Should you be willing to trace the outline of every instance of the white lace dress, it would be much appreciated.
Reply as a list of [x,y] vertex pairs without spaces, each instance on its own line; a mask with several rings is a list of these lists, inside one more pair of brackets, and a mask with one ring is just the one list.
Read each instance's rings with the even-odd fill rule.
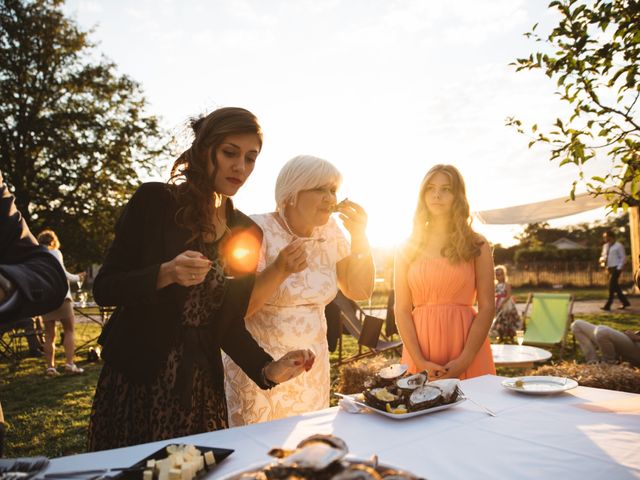
[[[279,287],[273,295],[259,311],[246,320],[247,329],[264,349],[276,359],[294,349],[311,348],[316,355],[315,363],[310,371],[269,390],[260,390],[227,355],[223,355],[225,374],[225,387],[229,416],[229,423],[231,427],[273,420],[329,407],[330,381],[329,353],[326,336],[327,329],[324,308],[337,294],[336,263],[349,254],[350,248],[348,241],[334,219],[330,218],[326,225],[314,229],[312,236],[325,241],[306,241],[308,267],[301,272],[290,275]],[[261,271],[275,260],[279,252],[292,241],[293,237],[279,224],[272,213],[251,216],[253,220],[262,228],[264,236],[258,270]]]

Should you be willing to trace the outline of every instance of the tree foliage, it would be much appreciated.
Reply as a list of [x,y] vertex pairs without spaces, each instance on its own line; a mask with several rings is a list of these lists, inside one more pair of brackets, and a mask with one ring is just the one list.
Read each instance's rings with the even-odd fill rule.
[[[566,118],[556,118],[554,125],[548,131],[535,124],[530,127],[531,137],[529,147],[539,143],[551,145],[550,159],[562,165],[573,164],[579,166],[580,176],[573,184],[570,195],[573,199],[578,182],[584,182],[592,195],[604,195],[613,211],[620,207],[636,206],[640,204],[640,121],[638,113],[640,54],[640,0],[555,0],[548,5],[559,12],[559,22],[547,36],[536,33],[538,23],[525,35],[538,43],[539,50],[514,62],[517,71],[539,69],[556,82],[558,96],[571,107],[571,114]],[[601,175],[586,178],[581,167],[595,157],[607,157],[612,165]],[[507,123],[517,128],[521,133],[525,131],[521,121],[510,117]]]
[[75,22],[65,17],[61,9],[64,0],[0,0],[0,166],[7,182],[16,195],[18,206],[35,232],[44,227],[53,228],[60,237],[66,257],[78,267],[100,261],[111,238],[116,216],[123,204],[140,182],[139,173],[153,171],[158,156],[166,151],[157,118],[145,113],[146,103],[140,85],[127,76],[118,74],[115,64],[100,56],[89,38],[89,32],[81,31]]

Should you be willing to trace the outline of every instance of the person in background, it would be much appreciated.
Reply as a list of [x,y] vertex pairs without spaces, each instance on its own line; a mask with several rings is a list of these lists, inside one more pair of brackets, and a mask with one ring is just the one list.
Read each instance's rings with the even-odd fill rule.
[[285,353],[276,361],[258,345],[247,331],[243,320],[254,284],[254,274],[261,242],[261,231],[248,217],[234,208],[231,198],[244,184],[251,174],[262,147],[262,131],[256,117],[246,109],[229,107],[219,109],[192,122],[194,138],[191,146],[174,161],[169,184],[155,182],[143,184],[129,201],[116,225],[115,238],[92,287],[97,304],[117,306],[100,338],[104,363],[97,385],[89,424],[89,450],[102,450],[222,429],[228,427],[221,348],[234,359],[256,384],[267,390],[312,368],[314,355],[306,347]]
[[626,255],[624,247],[620,242],[616,241],[615,234],[610,230],[603,233],[603,238],[604,242],[600,259],[600,264],[607,270],[609,278],[609,293],[608,298],[605,304],[601,309],[606,311],[610,310],[615,294],[622,304],[619,308],[624,309],[630,306],[630,303],[620,287],[619,282],[619,278],[626,260]]
[[522,322],[515,303],[512,296],[511,286],[508,280],[506,267],[503,265],[499,265],[494,268],[495,274],[495,305],[496,315],[491,328],[491,333],[500,338],[501,343],[508,339],[513,340],[516,334],[516,330],[521,328]]
[[[573,334],[581,349],[587,363],[597,363],[601,360],[607,363],[616,363],[621,360],[628,362],[636,366],[640,366],[640,331],[633,331],[629,330],[621,332],[605,325],[595,325],[583,320],[575,320],[571,326]],[[598,351],[600,352],[601,358],[600,360]]]
[[[264,233],[256,283],[246,316],[247,328],[262,347],[273,356],[306,345],[312,346],[317,358],[313,369],[292,381],[264,392],[256,388],[231,359],[225,358],[225,379],[231,426],[236,426],[272,420],[329,407],[330,371],[325,306],[335,298],[338,288],[352,300],[368,299],[373,290],[375,270],[366,232],[367,214],[359,204],[345,199],[337,204],[337,194],[342,178],[337,168],[328,161],[312,156],[302,155],[289,160],[280,170],[275,187],[276,211],[252,216]],[[350,243],[332,216],[337,211],[350,237]]]
[[[63,371],[73,374],[80,374],[85,371],[74,363],[75,339],[75,317],[73,309],[73,301],[68,283],[65,299],[57,309],[42,315],[44,326],[44,356],[46,367],[45,375],[53,377],[59,376],[60,372],[55,368],[55,354],[56,320],[62,324],[64,334],[63,345],[66,361]],[[45,247],[57,260],[63,268],[68,282],[77,282],[84,277],[84,272],[78,275],[70,273],[65,268],[59,240],[56,234],[53,230],[48,229],[41,232],[38,236],[38,242]]]
[[[42,247],[36,241],[20,212],[15,205],[15,198],[10,194],[0,171],[0,323],[4,324],[40,314],[55,308],[63,301],[67,286],[65,275],[59,263]],[[0,457],[3,456],[6,429],[2,408],[0,404]]]
[[[397,326],[403,342],[402,363],[406,363],[412,373],[427,370],[431,378],[469,378],[486,374],[496,374],[488,334],[495,313],[494,292],[494,271],[491,248],[485,238],[473,231],[464,181],[459,171],[454,166],[439,164],[428,171],[421,184],[410,238],[405,247],[397,252],[395,266],[395,313]],[[477,311],[473,306],[477,299]]]

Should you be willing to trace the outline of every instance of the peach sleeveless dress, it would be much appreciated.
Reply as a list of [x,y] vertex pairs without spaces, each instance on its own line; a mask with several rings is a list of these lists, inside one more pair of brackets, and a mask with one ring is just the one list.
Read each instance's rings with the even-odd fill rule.
[[[462,352],[473,321],[477,312],[473,306],[476,296],[474,262],[452,264],[447,258],[422,258],[416,259],[408,267],[407,278],[413,301],[414,308],[412,314],[417,336],[423,355],[430,361],[443,365],[459,356]],[[489,374],[495,374],[495,368],[488,337],[469,367],[459,378],[464,379]],[[408,364],[410,372],[416,373],[417,369],[407,350],[403,349],[402,362]]]

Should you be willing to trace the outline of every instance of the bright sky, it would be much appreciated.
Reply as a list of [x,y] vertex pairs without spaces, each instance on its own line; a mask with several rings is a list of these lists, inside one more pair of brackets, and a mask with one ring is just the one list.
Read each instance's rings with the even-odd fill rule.
[[[545,8],[548,2],[520,0],[255,0],[68,0],[65,9],[84,29],[95,28],[92,40],[99,42],[99,50],[118,65],[120,70],[140,82],[150,103],[150,112],[161,117],[166,128],[179,131],[188,117],[223,106],[242,106],[256,113],[265,131],[265,144],[252,177],[236,197],[236,205],[248,214],[269,211],[274,207],[273,190],[278,171],[287,160],[298,154],[312,154],[329,160],[341,170],[345,180],[339,194],[363,205],[369,214],[368,233],[373,246],[391,246],[403,240],[409,232],[419,184],[427,170],[435,163],[452,163],[460,169],[466,180],[471,209],[481,211],[566,196],[577,169],[548,162],[545,150],[527,148],[528,139],[505,125],[506,116],[516,116],[528,123],[550,124],[563,108],[553,94],[553,82],[540,73],[518,73],[507,64],[530,53],[533,46],[521,35],[538,21],[542,32],[552,24],[553,14]],[[475,221],[474,226],[494,243],[513,244],[522,226],[484,226]],[[602,218],[605,210],[551,221],[552,227]],[[587,173],[597,173],[594,161]]]

